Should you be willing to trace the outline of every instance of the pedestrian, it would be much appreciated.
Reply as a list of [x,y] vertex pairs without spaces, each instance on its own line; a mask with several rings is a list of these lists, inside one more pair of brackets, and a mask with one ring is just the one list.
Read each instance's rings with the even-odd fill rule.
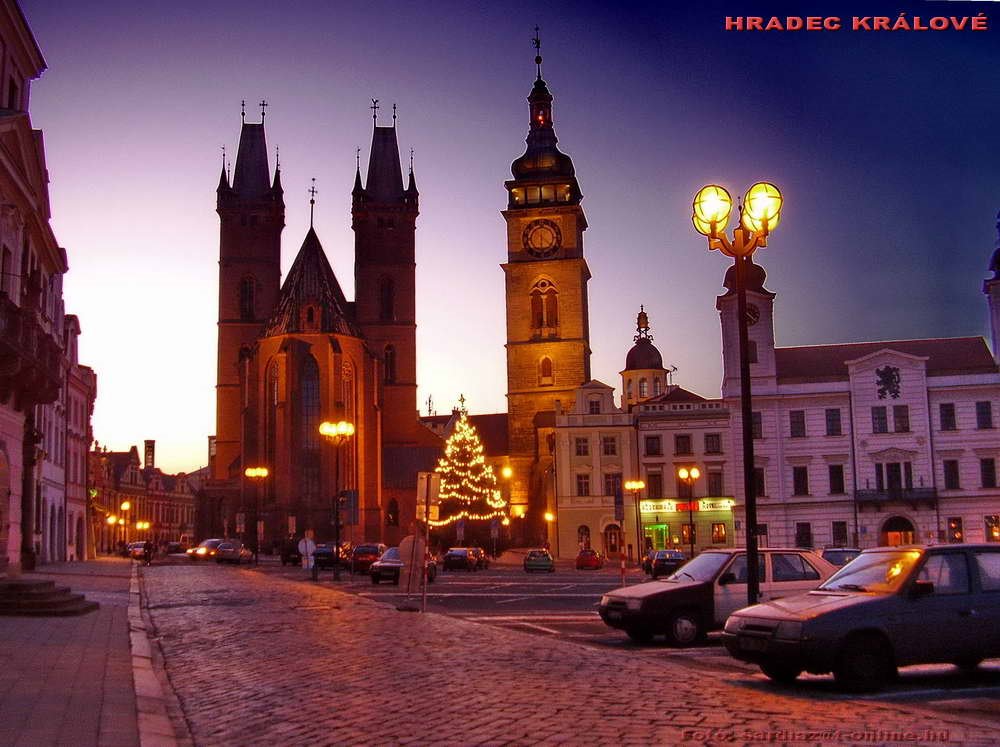
[[145,541],[143,544],[143,561],[145,566],[150,566],[154,553],[153,543],[149,541]]

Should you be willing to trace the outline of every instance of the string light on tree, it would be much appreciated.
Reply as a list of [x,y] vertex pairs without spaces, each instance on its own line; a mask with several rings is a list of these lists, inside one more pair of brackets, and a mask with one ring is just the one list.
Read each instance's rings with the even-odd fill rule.
[[431,522],[432,526],[438,527],[447,525],[462,519],[475,521],[482,520],[502,519],[505,515],[506,502],[497,486],[496,476],[491,466],[486,465],[483,446],[475,427],[468,420],[463,398],[458,422],[446,443],[444,456],[438,462],[437,471],[441,476],[439,495],[439,519]]

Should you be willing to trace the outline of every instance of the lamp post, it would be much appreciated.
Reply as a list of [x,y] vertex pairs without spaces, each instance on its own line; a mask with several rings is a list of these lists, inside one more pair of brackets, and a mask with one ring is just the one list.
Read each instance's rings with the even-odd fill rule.
[[106,518],[106,522],[108,525],[108,535],[107,548],[110,553],[113,553],[115,549],[115,528],[118,522],[118,517],[112,514]]
[[[510,483],[513,472],[512,468],[508,465],[504,465],[499,472],[502,479],[502,487],[504,500],[506,509],[509,513],[511,509],[510,502]],[[504,517],[501,523],[503,527],[509,527],[510,522],[508,517]],[[494,558],[496,558],[496,548],[494,539]],[[505,541],[510,542],[509,535]]]
[[340,581],[340,563],[341,559],[340,534],[340,527],[341,523],[340,514],[345,497],[341,482],[340,457],[341,447],[346,444],[355,432],[355,424],[342,420],[337,422],[324,421],[319,427],[320,434],[329,439],[335,447],[335,490],[331,502],[331,511],[334,528],[334,539],[336,556],[334,560],[334,581]]
[[695,530],[693,517],[694,495],[693,484],[700,476],[700,471],[697,467],[693,466],[690,468],[682,467],[678,469],[677,476],[682,482],[688,486],[688,501],[689,523],[688,527],[690,548],[690,557],[693,558],[695,553]]
[[262,504],[259,484],[269,476],[269,471],[267,467],[249,467],[244,470],[244,476],[254,484],[256,509],[256,544],[254,552],[254,559],[255,565],[259,565],[259,555],[261,547],[263,543],[264,529],[264,525],[262,515]]
[[699,190],[694,199],[692,220],[697,231],[707,237],[710,251],[716,249],[734,259],[739,339],[742,431],[744,472],[745,514],[747,529],[748,604],[756,604],[759,594],[758,550],[751,397],[751,386],[748,351],[746,277],[753,253],[757,248],[766,246],[768,234],[779,224],[783,199],[777,187],[767,182],[758,182],[749,188],[740,207],[740,220],[731,240],[725,234],[732,207],[732,198],[724,188],[716,185],[708,185]]
[[632,494],[635,514],[637,542],[636,543],[636,559],[641,567],[643,561],[641,555],[644,550],[642,542],[642,529],[639,502],[639,494],[645,487],[644,481],[640,480],[629,480],[624,483],[625,490]]
[[123,515],[123,516],[119,521],[120,526],[122,526],[122,538],[127,546],[128,540],[128,513],[131,508],[131,504],[127,499],[120,504],[120,509]]
[[544,514],[544,518],[547,528],[547,538],[554,535],[556,540],[555,549],[556,547],[555,557],[558,557],[558,541],[557,526],[555,526],[556,516],[553,512],[546,511]]

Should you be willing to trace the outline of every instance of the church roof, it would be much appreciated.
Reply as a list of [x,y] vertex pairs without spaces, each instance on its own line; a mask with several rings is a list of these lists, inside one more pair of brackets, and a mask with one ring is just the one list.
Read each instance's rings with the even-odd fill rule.
[[846,361],[858,359],[884,349],[894,350],[911,355],[927,358],[927,374],[933,376],[982,373],[996,373],[999,369],[982,337],[962,337],[870,342],[775,348],[776,371],[779,381],[847,380],[848,376]]
[[403,183],[395,127],[382,127],[374,127],[365,191],[369,201],[377,203],[394,203],[401,202],[403,197]]
[[[282,286],[279,299],[274,312],[265,329],[265,336],[271,337],[284,334],[305,332],[332,333],[361,337],[361,331],[348,315],[348,303],[329,263],[314,229],[310,227],[297,256]],[[309,305],[315,307],[320,313],[315,328],[307,328],[303,318]]]
[[263,196],[269,191],[271,185],[269,175],[269,170],[264,127],[263,123],[249,123],[243,122],[238,152],[234,170],[232,189],[240,198],[255,198]]

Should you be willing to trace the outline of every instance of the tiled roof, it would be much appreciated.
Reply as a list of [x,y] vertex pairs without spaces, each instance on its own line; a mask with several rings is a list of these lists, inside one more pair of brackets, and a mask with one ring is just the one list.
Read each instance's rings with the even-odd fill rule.
[[645,400],[640,404],[661,403],[694,402],[700,402],[707,401],[705,398],[695,393],[678,386],[669,389],[665,392],[657,396]]
[[998,372],[998,368],[982,337],[964,337],[872,342],[775,348],[777,376],[780,381],[838,380],[848,378],[848,370],[845,362],[861,358],[884,349],[895,350],[906,354],[927,358],[927,373],[931,376]]

